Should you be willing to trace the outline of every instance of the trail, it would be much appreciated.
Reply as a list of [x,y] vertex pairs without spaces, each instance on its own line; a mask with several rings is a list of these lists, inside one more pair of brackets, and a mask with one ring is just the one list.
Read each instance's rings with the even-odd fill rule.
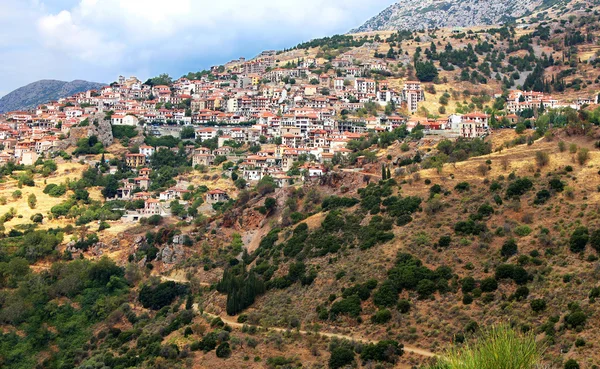
[[[331,338],[336,338],[365,343],[377,343],[378,341],[360,337],[319,331],[320,332],[314,332],[302,330],[296,330],[294,331],[302,335],[319,334],[319,335]],[[219,316],[211,313],[203,312],[203,314],[213,319],[218,317],[225,323],[233,328],[240,329],[245,325],[233,320],[228,316]],[[434,357],[437,355],[430,351],[416,347],[404,345],[404,351],[426,357]],[[256,327],[266,329],[268,330],[282,333],[287,331],[289,329],[272,327],[267,328],[258,326]],[[199,312],[198,305],[194,304],[193,309]]]

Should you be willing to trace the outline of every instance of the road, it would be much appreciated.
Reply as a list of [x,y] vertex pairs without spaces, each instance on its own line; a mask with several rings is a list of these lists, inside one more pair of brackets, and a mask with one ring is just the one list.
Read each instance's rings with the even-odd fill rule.
[[[367,339],[360,337],[320,331],[318,332],[314,332],[302,330],[296,330],[294,331],[302,335],[318,334],[326,337],[344,339],[352,341],[367,343],[376,343],[379,341],[375,340]],[[213,319],[218,317],[225,323],[233,328],[240,329],[245,325],[243,323],[239,323],[228,316],[219,316],[211,313],[203,312],[203,314]],[[430,351],[416,347],[404,345],[404,352],[412,353],[429,358],[437,355]],[[287,332],[289,329],[270,327],[265,329],[278,332]],[[197,304],[194,304],[194,310],[199,311]],[[263,329],[265,327],[256,326]]]

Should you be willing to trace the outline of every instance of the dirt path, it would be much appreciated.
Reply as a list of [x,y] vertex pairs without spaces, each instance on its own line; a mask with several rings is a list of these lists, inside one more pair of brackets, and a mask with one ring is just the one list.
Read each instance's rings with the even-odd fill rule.
[[[317,334],[331,338],[333,337],[353,341],[367,343],[377,343],[377,340],[366,339],[361,337],[318,331],[320,332],[311,332],[303,330],[297,330],[296,332],[302,335]],[[234,328],[240,329],[245,325],[238,322],[227,316],[220,316],[205,312],[203,314],[213,319],[218,317],[225,323]],[[435,357],[436,354],[427,350],[415,347],[404,345],[404,351],[426,357]],[[279,332],[285,332],[289,329],[269,327],[268,330]],[[197,304],[194,304],[194,309],[199,312]]]
[[[164,281],[170,281],[178,283],[189,283],[189,281],[186,277],[181,275],[177,275],[169,277],[169,276],[160,275],[161,280]],[[199,285],[205,287],[210,287],[211,285],[210,283],[202,282],[200,282]]]

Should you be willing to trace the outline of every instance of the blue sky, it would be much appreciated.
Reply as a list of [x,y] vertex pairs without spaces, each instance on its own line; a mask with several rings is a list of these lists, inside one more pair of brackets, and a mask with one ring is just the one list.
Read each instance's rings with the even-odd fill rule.
[[56,79],[65,80],[82,79],[107,83],[115,80],[118,75],[134,75],[144,79],[165,72],[178,77],[190,71],[198,71],[240,56],[251,57],[262,50],[287,48],[309,39],[345,32],[359,25],[391,4],[394,0],[293,0],[224,0],[216,1],[194,0],[0,0],[0,96],[28,83],[41,79]]

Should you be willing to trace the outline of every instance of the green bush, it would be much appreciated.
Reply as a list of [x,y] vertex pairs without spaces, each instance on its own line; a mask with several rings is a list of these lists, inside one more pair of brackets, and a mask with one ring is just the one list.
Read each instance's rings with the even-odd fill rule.
[[519,178],[510,183],[507,188],[506,193],[507,198],[517,198],[524,194],[528,191],[533,187],[533,183],[530,179],[526,178]]
[[530,302],[530,306],[533,311],[537,313],[543,311],[547,308],[547,304],[545,300],[543,299],[535,299]]
[[510,240],[505,241],[501,249],[501,255],[504,257],[508,257],[512,256],[516,254],[518,250],[517,242],[513,239],[508,239]]
[[577,228],[572,234],[569,241],[570,249],[572,252],[577,253],[583,252],[589,240],[588,229],[585,227],[581,226]]
[[450,351],[445,355],[440,357],[436,363],[425,368],[430,369],[497,369],[501,368],[512,369],[533,369],[542,361],[542,351],[536,342],[533,331],[521,335],[507,325],[502,325],[489,328],[481,333],[476,340],[470,341],[456,349]]
[[371,318],[371,322],[375,324],[383,324],[388,322],[391,318],[391,312],[387,309],[381,309],[376,312]]
[[331,350],[331,355],[328,363],[330,369],[334,369],[343,368],[348,366],[352,366],[355,360],[354,352],[351,348],[344,346],[339,346]]

